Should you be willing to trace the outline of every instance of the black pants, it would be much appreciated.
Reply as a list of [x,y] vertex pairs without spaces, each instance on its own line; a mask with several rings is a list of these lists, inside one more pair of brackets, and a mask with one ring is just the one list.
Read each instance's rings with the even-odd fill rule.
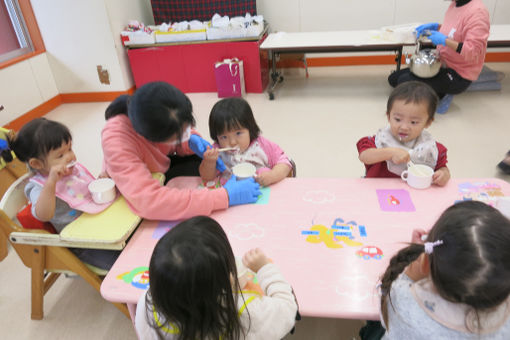
[[441,68],[439,72],[435,77],[429,78],[420,78],[412,73],[408,67],[394,72],[389,75],[388,80],[389,83],[393,88],[400,84],[408,81],[415,80],[423,82],[432,87],[440,98],[447,94],[458,94],[466,90],[472,82],[469,80],[462,78],[457,72],[450,68]]
[[381,322],[379,321],[372,321],[370,320],[366,322],[366,325],[361,328],[359,332],[359,337],[360,335],[361,340],[379,340],[383,337],[385,333],[385,329],[382,326]]
[[170,167],[165,174],[165,183],[171,179],[180,176],[199,176],[199,166],[202,160],[199,156],[195,155],[187,156],[169,155],[170,161]]

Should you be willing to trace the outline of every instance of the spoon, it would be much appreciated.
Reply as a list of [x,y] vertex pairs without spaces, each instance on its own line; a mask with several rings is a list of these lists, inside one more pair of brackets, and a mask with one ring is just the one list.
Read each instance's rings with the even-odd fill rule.
[[76,165],[77,161],[75,161],[77,160],[73,161],[67,164],[66,167],[69,168],[70,168]]
[[427,176],[427,174],[426,174],[418,167],[416,167],[414,163],[410,160],[409,160],[407,164],[408,168],[414,167],[415,172],[420,176]]
[[239,149],[239,147],[228,147],[224,148],[219,148],[218,150],[219,152],[232,151],[238,151]]

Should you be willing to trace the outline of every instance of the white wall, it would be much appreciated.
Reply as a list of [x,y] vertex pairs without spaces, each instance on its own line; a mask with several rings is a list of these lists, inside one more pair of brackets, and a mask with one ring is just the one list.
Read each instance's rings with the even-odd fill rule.
[[[120,32],[130,19],[137,19],[149,24],[154,24],[150,0],[71,0],[32,0],[31,2],[47,52],[0,70],[0,102],[5,108],[0,114],[0,125],[4,125],[47,101],[60,93],[69,93],[125,91],[134,86],[126,53],[120,40]],[[96,65],[102,65],[109,71],[111,85],[100,84],[97,73]]]
[[[32,0],[32,5],[43,38],[51,68],[60,93],[111,91],[121,91],[126,89],[115,48],[114,40],[111,33],[104,0]],[[110,77],[110,85],[101,84],[96,70],[97,65],[101,65],[108,70]]]
[[110,25],[110,29],[113,39],[117,56],[122,74],[123,79],[126,86],[124,90],[131,88],[134,84],[126,51],[120,39],[120,33],[125,27],[129,21],[134,19],[144,23],[146,25],[154,25],[154,19],[150,0],[133,1],[119,0],[105,0],[106,7]]
[[[441,0],[311,0],[257,0],[257,8],[258,14],[262,14],[269,23],[273,31],[321,31],[344,30],[375,29],[385,26],[419,22],[441,22],[445,12],[450,2]],[[483,0],[491,16],[491,24],[510,24],[510,0]]]
[[7,124],[21,115],[31,110],[59,94],[58,90],[49,65],[46,53],[44,53],[36,56],[0,70],[0,103],[5,108],[0,114],[0,126]]

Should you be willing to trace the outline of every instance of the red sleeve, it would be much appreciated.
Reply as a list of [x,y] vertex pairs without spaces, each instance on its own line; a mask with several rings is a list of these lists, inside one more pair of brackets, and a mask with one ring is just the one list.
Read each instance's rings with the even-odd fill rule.
[[447,148],[443,145],[440,143],[436,142],[436,143],[438,150],[438,157],[435,170],[437,170],[443,167],[446,167],[447,161]]
[[358,150],[359,155],[362,151],[363,151],[367,149],[374,148],[376,148],[375,142],[375,138],[373,136],[371,137],[364,137],[359,140],[356,145]]

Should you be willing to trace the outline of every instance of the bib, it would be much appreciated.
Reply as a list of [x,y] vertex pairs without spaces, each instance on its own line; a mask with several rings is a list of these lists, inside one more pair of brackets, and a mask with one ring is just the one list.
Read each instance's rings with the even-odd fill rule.
[[425,278],[412,284],[411,291],[414,298],[420,307],[433,319],[444,326],[451,329],[467,333],[475,333],[486,334],[494,332],[501,328],[508,319],[510,315],[510,301],[508,299],[503,303],[490,311],[483,312],[479,312],[479,319],[471,306],[461,303],[456,303],[445,300],[438,294],[430,278]]
[[[391,133],[389,125],[388,127],[379,130],[375,137],[375,143],[377,148],[396,147],[407,150],[409,152],[411,161],[416,164],[423,164],[435,169],[437,162],[439,151],[438,153],[437,144],[428,131],[422,131],[419,137],[411,141],[403,143],[396,139]],[[407,163],[397,164],[394,163],[390,160],[386,160],[387,166],[389,171],[399,176],[401,175],[403,171],[407,169]]]
[[[96,214],[104,210],[112,204],[115,200],[111,202],[103,204],[98,204],[94,202],[88,188],[89,183],[95,179],[85,167],[79,163],[77,163],[73,166],[71,174],[59,180],[56,184],[56,196],[67,203],[71,208],[92,214]],[[29,180],[42,186],[46,183],[47,177],[40,174],[36,174]]]

